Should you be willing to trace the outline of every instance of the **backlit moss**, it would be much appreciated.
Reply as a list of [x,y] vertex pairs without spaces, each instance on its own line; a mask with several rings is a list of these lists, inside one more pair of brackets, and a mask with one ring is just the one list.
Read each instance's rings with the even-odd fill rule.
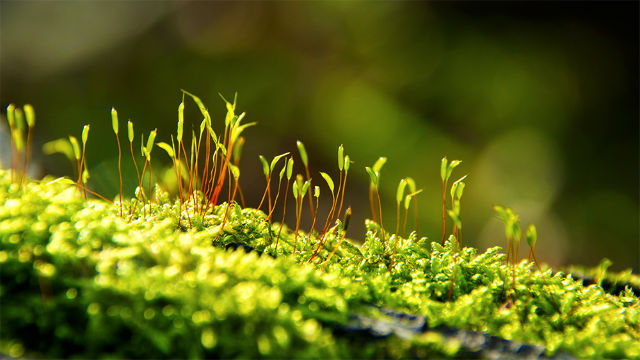
[[[480,254],[473,248],[456,249],[450,241],[444,246],[413,234],[399,239],[392,272],[388,271],[393,247],[382,248],[381,229],[375,222],[366,222],[367,232],[362,247],[345,240],[322,272],[322,266],[342,235],[337,231],[326,235],[325,244],[311,263],[307,263],[319,241],[316,236],[300,232],[294,258],[294,234],[285,225],[276,251],[275,242],[281,224],[270,224],[263,212],[234,205],[225,226],[221,227],[227,204],[219,205],[196,220],[201,224],[186,232],[186,216],[178,217],[178,204],[170,204],[166,195],[157,196],[163,200],[135,213],[130,222],[119,217],[119,207],[102,201],[84,199],[74,187],[48,179],[26,182],[21,190],[12,185],[7,172],[0,170],[0,303],[0,351],[16,357],[195,357],[356,358],[369,357],[454,357],[461,352],[461,343],[437,333],[438,325],[471,330],[546,347],[549,355],[561,350],[582,358],[636,358],[640,356],[640,299],[629,289],[618,294],[609,294],[596,284],[586,286],[572,277],[546,269],[536,272],[533,264],[523,260],[515,266],[516,285],[512,287],[512,272],[499,248],[491,248]],[[352,314],[380,317],[374,305],[425,316],[431,331],[404,337],[394,335],[372,341],[342,335],[334,330],[348,322]],[[226,246],[239,243],[249,245],[257,251],[225,251]],[[385,234],[386,243],[394,243],[397,235]],[[624,272],[619,278],[628,281],[634,276]],[[126,209],[131,201],[122,199]]]

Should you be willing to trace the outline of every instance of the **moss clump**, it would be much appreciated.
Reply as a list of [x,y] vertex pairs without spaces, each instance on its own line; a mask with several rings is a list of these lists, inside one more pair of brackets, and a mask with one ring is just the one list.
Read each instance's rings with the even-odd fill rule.
[[[345,240],[327,265],[323,263],[343,235],[339,230],[327,234],[325,244],[312,263],[308,263],[318,241],[316,236],[299,232],[296,255],[292,256],[295,235],[284,227],[276,250],[275,241],[281,225],[268,223],[265,213],[233,204],[223,225],[227,204],[218,205],[198,220],[191,230],[176,230],[186,219],[178,214],[178,203],[170,203],[167,196],[136,213],[130,222],[119,217],[119,207],[103,201],[84,200],[73,186],[47,179],[27,182],[21,188],[12,183],[8,173],[0,170],[0,350],[13,356],[48,357],[309,357],[317,358],[433,356],[454,357],[462,351],[460,342],[431,331],[404,337],[394,335],[375,340],[349,337],[337,331],[355,315],[382,317],[371,304],[425,316],[429,328],[436,329],[440,325],[476,331],[546,347],[548,356],[562,350],[581,358],[640,358],[640,300],[629,289],[618,295],[609,294],[596,284],[588,286],[561,273],[534,271],[533,265],[525,260],[516,265],[516,285],[511,289],[511,270],[497,246],[480,255],[472,248],[457,249],[450,241],[443,246],[413,235],[399,241],[392,271],[388,271],[392,249],[382,250],[379,225],[368,221],[366,239],[361,247]],[[224,250],[225,245],[243,243],[272,256]]]

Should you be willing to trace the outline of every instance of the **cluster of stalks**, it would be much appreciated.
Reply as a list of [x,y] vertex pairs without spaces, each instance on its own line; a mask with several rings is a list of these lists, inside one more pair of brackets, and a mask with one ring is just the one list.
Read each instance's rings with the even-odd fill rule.
[[[155,144],[169,154],[177,181],[178,195],[178,227],[184,218],[191,228],[193,216],[203,216],[218,204],[223,188],[227,184],[227,203],[218,234],[222,234],[238,192],[244,208],[245,201],[239,181],[240,176],[239,163],[245,139],[240,134],[255,123],[242,124],[245,114],[235,115],[237,95],[231,103],[221,95],[227,109],[222,136],[218,136],[212,127],[212,118],[200,98],[182,89],[182,100],[178,107],[177,136],[171,135],[171,143],[156,142],[157,128],[150,132],[145,143],[144,134],[141,134],[140,153],[144,160],[141,172],[133,150],[134,133],[132,120],[127,121],[129,148],[138,181],[134,199],[125,210],[123,200],[122,159],[118,114],[115,108],[111,109],[112,126],[118,149],[119,192],[117,204],[120,216],[131,221],[137,212],[137,206],[141,203],[144,219],[153,201],[151,155]],[[264,156],[259,155],[267,185],[256,209],[261,209],[265,201],[268,207],[266,220],[271,227],[273,213],[278,203],[282,183],[286,174],[281,224],[275,243],[276,252],[279,243],[286,213],[288,194],[291,185],[295,204],[296,222],[294,236],[293,255],[296,251],[305,196],[308,195],[311,226],[307,235],[316,239],[309,262],[318,258],[328,239],[336,233],[339,238],[337,244],[324,261],[325,268],[344,240],[351,216],[351,207],[347,208],[341,221],[345,190],[351,162],[342,145],[338,147],[338,183],[337,190],[331,175],[319,171],[331,194],[331,205],[321,228],[316,229],[320,191],[319,185],[313,187],[307,151],[302,141],[296,141],[305,176],[298,173],[293,181],[294,159],[289,152],[275,156],[269,163]],[[12,104],[7,107],[7,117],[11,133],[11,181],[23,186],[31,155],[32,130],[35,124],[35,114],[32,106],[26,105],[21,109]],[[453,171],[462,161],[456,160],[449,162],[445,156],[441,162],[442,198],[442,246],[445,241],[448,215],[453,222],[450,239],[460,248],[462,240],[461,200],[465,186],[466,175],[452,183],[450,190],[451,208],[447,210],[446,197],[449,181]],[[77,179],[73,182],[86,198],[88,192],[109,201],[86,187],[89,174],[86,159],[86,149],[90,125],[84,125],[82,133],[82,147],[74,136],[49,142],[44,147],[45,153],[61,152],[70,159]],[[396,194],[396,229],[390,240],[395,239],[388,269],[392,270],[400,237],[405,237],[409,210],[413,201],[414,231],[419,232],[417,195],[422,191],[411,177],[400,179]],[[369,189],[369,202],[372,220],[380,225],[380,235],[383,253],[388,250],[382,218],[380,191],[380,172],[388,158],[381,157],[370,167],[364,167],[370,178]],[[495,209],[504,224],[508,243],[507,261],[512,264],[513,286],[515,282],[515,267],[521,235],[519,219],[511,209],[495,205]],[[203,116],[197,135],[192,129],[190,142],[185,143],[184,134],[185,97],[191,98]],[[524,235],[530,247],[529,258],[540,268],[534,249],[537,238],[536,228],[531,224]],[[285,162],[279,172],[276,194],[272,197],[272,180],[274,171],[282,158]],[[148,168],[148,194],[143,183]],[[455,276],[455,264],[451,280],[450,297]],[[28,130],[26,144],[24,140],[25,122]],[[401,208],[404,208],[404,218],[401,222]]]
[[[18,108],[13,104],[7,105],[7,119],[9,124],[10,134],[10,176],[12,183],[17,183],[20,188],[23,186],[30,164],[32,135],[35,124],[35,113],[33,107],[28,104],[24,105],[22,109]],[[25,126],[26,123],[27,136],[26,143],[24,138]]]
[[[203,216],[218,203],[226,180],[228,179],[228,205],[223,218],[223,225],[227,220],[232,202],[234,201],[239,188],[239,179],[240,173],[238,165],[244,140],[240,135],[248,127],[256,123],[240,124],[245,114],[235,115],[236,99],[231,103],[221,96],[225,103],[227,110],[223,135],[219,137],[213,129],[211,116],[199,97],[183,90],[183,98],[178,107],[178,120],[176,137],[171,136],[171,144],[160,142],[156,145],[161,148],[170,156],[177,181],[179,203],[178,214],[178,226],[180,226],[184,217],[192,227],[191,218],[196,215]],[[138,201],[149,204],[153,201],[151,185],[151,155],[157,131],[153,130],[149,135],[146,146],[141,146],[141,151],[145,160],[141,174],[133,153],[133,124],[128,121],[130,149],[138,177],[138,187],[136,191],[136,199],[129,212],[129,219],[133,216]],[[198,135],[192,130],[190,146],[185,146],[184,135],[184,124],[185,94],[194,101],[203,117]],[[142,182],[147,168],[149,166],[149,195],[145,195]],[[117,119],[117,113],[112,109],[113,128],[119,145]],[[120,199],[122,199],[122,182],[121,169],[119,160],[120,186]],[[122,201],[120,201],[121,215],[123,214]]]

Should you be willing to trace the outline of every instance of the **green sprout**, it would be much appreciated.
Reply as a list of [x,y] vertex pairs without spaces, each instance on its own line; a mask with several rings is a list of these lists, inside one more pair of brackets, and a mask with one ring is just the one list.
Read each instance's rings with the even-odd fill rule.
[[[307,151],[303,143],[299,139],[296,143],[302,163],[305,169],[306,180],[310,182],[311,178],[309,168]],[[310,213],[313,219],[315,220],[316,214],[313,207],[313,203],[310,200]],[[309,199],[311,200],[311,190],[309,187]],[[312,225],[312,230],[316,229]],[[312,222],[315,226],[315,221]],[[311,229],[310,232],[311,234]]]
[[[141,134],[141,153],[144,158],[145,156],[145,161],[139,182],[139,186],[136,190],[136,200],[133,205],[129,219],[129,221],[131,220],[135,211],[139,197],[142,197],[143,204],[145,200],[144,191],[142,181],[144,177],[146,170],[148,164],[149,166],[149,195],[148,200],[149,206],[149,210],[151,210],[151,198],[152,194],[151,189],[152,180],[151,157],[151,153],[153,149],[154,144],[157,132],[157,128],[151,131],[145,145],[144,134]],[[146,217],[146,208],[143,206],[143,217]]]
[[446,191],[448,182],[454,168],[458,166],[462,162],[459,160],[454,160],[449,163],[446,157],[443,157],[441,161],[441,171],[440,171],[442,183],[442,217],[443,227],[441,244],[443,247],[445,242],[446,226]]
[[[220,175],[217,184],[214,189],[215,176],[217,172],[217,166],[218,160],[217,155],[220,148],[225,149],[219,143],[218,137],[212,127],[211,117],[207,109],[199,97],[185,90],[182,90],[183,96],[187,95],[194,101],[204,118],[200,125],[200,131],[196,147],[193,146],[195,137],[192,137],[191,160],[195,152],[195,163],[192,161],[189,171],[189,192],[196,192],[193,188],[198,171],[200,148],[204,131],[207,130],[205,138],[205,163],[202,174],[200,188],[203,195],[199,212],[202,214],[207,211],[209,205],[216,202],[219,191],[224,181],[226,175],[227,163],[223,162],[224,166],[221,165]],[[183,115],[184,106],[179,106],[179,128],[180,126],[180,119]],[[214,151],[211,155],[211,140],[213,140],[214,146]],[[212,165],[211,171],[208,170],[211,163]],[[182,141],[177,145],[182,147]],[[194,195],[194,204],[195,202],[195,193]]]
[[414,226],[417,237],[419,232],[418,209],[417,198],[414,197],[423,190],[417,190],[416,185],[414,179],[410,177],[406,177],[405,179],[409,188],[409,194],[405,198],[404,206],[405,208],[405,212],[403,224],[403,230],[402,235],[404,238],[406,231],[406,226],[408,210],[412,199],[414,203],[414,211],[413,209],[414,217]]
[[122,195],[123,189],[122,173],[121,166],[121,147],[119,139],[118,130],[118,117],[116,109],[112,107],[111,112],[112,123],[112,127],[113,131],[116,136],[118,148],[118,166],[120,191],[119,192],[120,213],[120,217],[124,216],[123,215]]
[[[31,142],[33,131],[35,124],[35,113],[33,107],[28,104],[24,105],[22,109],[18,108],[13,104],[7,105],[7,118],[10,130],[10,136],[11,160],[10,172],[11,182],[17,182],[20,189],[24,185],[31,155]],[[24,139],[25,121],[28,128],[26,147]]]
[[25,120],[24,119],[24,114],[21,108],[15,108],[14,112],[15,122],[15,128],[13,133],[15,146],[18,153],[22,152],[24,148],[24,144],[23,133]]
[[[229,164],[229,168],[232,176],[234,179],[234,186],[232,194],[230,195],[230,199],[235,199],[236,190],[237,191],[240,174],[239,168],[233,164]],[[233,200],[230,200],[227,204],[221,225],[217,235],[213,242],[217,241],[223,232],[227,221],[230,214],[230,209],[234,204]]]
[[33,106],[29,104],[25,104],[23,108],[28,129],[27,142],[21,181],[20,183],[23,187],[25,180],[25,174],[28,172],[31,155],[31,144],[33,133],[33,129],[35,126],[35,112]]
[[74,157],[76,161],[76,167],[78,178],[79,179],[75,181],[78,187],[80,184],[80,179],[82,172],[80,161],[81,157],[80,147],[76,137],[69,135],[69,140],[71,144],[73,151]]
[[[232,154],[233,158],[233,162],[236,167],[239,167],[239,165],[242,153],[243,147],[245,143],[245,138],[241,136],[239,136],[233,148]],[[242,188],[239,183],[238,186],[238,192],[240,196],[241,202],[243,208],[246,207],[245,202],[244,195],[242,189]]]
[[349,156],[347,155],[343,157],[340,153],[339,156],[339,164],[344,164],[340,168],[341,174],[343,169],[344,169],[344,177],[342,181],[342,184],[340,194],[340,203],[336,217],[340,217],[341,211],[343,205],[345,188],[346,188],[346,181],[348,176],[348,172],[350,167],[351,161]]
[[16,146],[14,140],[15,135],[14,134],[16,130],[15,125],[15,110],[16,108],[14,104],[9,104],[6,109],[7,113],[7,118],[11,134],[10,138],[11,156],[11,181],[14,181],[15,174]]
[[[342,144],[338,147],[338,161],[339,177],[337,194],[340,195],[340,194],[342,187],[342,181],[344,166],[344,148]],[[341,205],[339,210],[336,214],[335,212],[335,217],[339,217],[341,209]]]
[[374,164],[373,168],[365,167],[365,169],[368,174],[370,178],[370,203],[372,211],[372,215],[374,214],[373,209],[372,192],[375,191],[377,198],[378,208],[379,222],[381,229],[381,236],[383,248],[383,252],[386,251],[385,238],[384,230],[382,222],[381,202],[379,192],[379,182],[380,176],[379,171],[386,161],[386,158],[382,157]]
[[[173,161],[177,179],[178,190],[180,201],[180,209],[179,207],[180,214],[179,218],[178,223],[180,223],[181,214],[182,210],[181,210],[185,200],[181,167],[181,151],[184,147],[183,143],[184,123],[184,92],[183,94],[183,98],[181,102],[178,107],[178,120],[177,127],[176,140],[178,144],[177,149],[177,158],[176,160],[173,138],[172,136],[172,151],[174,152],[174,156],[172,156]],[[185,154],[186,157],[186,151]]]
[[391,271],[397,249],[397,245],[399,236],[400,218],[400,206],[403,200],[405,189],[407,185],[407,181],[403,177],[400,181],[398,185],[396,196],[397,207],[396,226],[395,239],[393,252],[390,261],[389,268],[390,273]]
[[293,157],[289,157],[288,161],[286,165],[286,172],[287,182],[285,192],[285,197],[284,201],[282,218],[281,223],[276,242],[276,246],[275,248],[277,251],[278,244],[280,237],[282,229],[284,226],[285,216],[286,212],[287,198],[289,186],[293,171],[293,167],[294,163]]
[[452,218],[453,224],[453,228],[452,233],[456,239],[460,248],[462,243],[461,232],[462,228],[461,211],[461,199],[465,186],[464,180],[467,176],[467,174],[453,183],[450,191],[452,207],[451,209],[447,211],[448,215]]
[[405,189],[408,183],[405,177],[404,179],[401,179],[398,185],[396,195],[397,208],[396,227],[396,232],[397,236],[399,234],[400,220],[400,206],[403,200],[404,196]]
[[529,255],[529,261],[533,260],[539,270],[541,269],[540,265],[536,258],[535,253],[535,247],[537,240],[537,232],[536,227],[532,224],[530,224],[527,229],[525,233],[525,238],[530,248]]
[[[315,212],[312,212],[313,215],[311,229],[310,227],[309,234],[311,234],[315,228],[315,225],[317,216],[319,201],[320,191],[320,187],[315,185],[314,190],[313,196],[314,198],[315,196],[316,200]],[[309,197],[310,201],[313,205],[313,198]]]
[[325,225],[324,225],[321,233],[323,234],[326,232],[328,224],[329,224],[334,210],[335,208],[336,201],[336,197],[334,191],[334,183],[332,179],[328,174],[324,172],[320,172],[321,177],[324,179],[328,186],[331,192],[331,195],[332,199],[330,211],[325,221]]
[[[287,169],[288,165],[287,161],[286,160],[279,174],[279,178],[277,190],[276,195],[273,206],[270,210],[268,216],[268,221],[271,222],[272,216],[272,214],[275,209],[279,196],[282,180],[284,176],[284,174]],[[286,202],[285,205],[286,207]]]
[[[230,164],[232,152],[236,141],[243,131],[247,128],[255,125],[255,122],[240,125],[246,114],[235,115],[235,110],[237,98],[236,92],[233,104],[228,102],[220,93],[221,98],[226,102],[227,112],[225,119],[225,129],[222,143],[219,142],[211,127],[210,117],[207,127],[216,147],[213,157],[214,157],[213,163],[216,164],[215,157],[219,149],[221,153],[219,175],[216,183],[215,178],[215,171],[210,178],[208,187],[213,189],[211,196],[206,195],[209,192],[205,192],[205,196],[209,198],[204,212],[211,206],[216,204],[223,187],[226,174]],[[272,171],[276,161],[275,158],[270,169]],[[271,199],[269,190],[269,201]],[[207,145],[209,140],[207,139]]]
[[349,226],[351,215],[352,213],[350,205],[345,211],[344,220],[338,224],[342,229],[342,234],[336,246],[326,259],[322,268],[323,273],[324,272],[331,259],[337,251],[342,243],[346,235],[346,232]]
[[[142,190],[142,177],[141,179],[139,168],[137,164],[133,150],[134,130],[132,121],[128,119],[127,126],[128,134],[128,138],[130,145],[130,151],[131,155],[136,171],[137,178],[138,182],[138,188]],[[133,217],[134,206],[130,206],[129,219]],[[137,196],[137,190],[136,193],[136,198]]]
[[[152,176],[151,157],[151,153],[153,149],[154,144],[157,132],[157,128],[150,132],[144,152],[146,157],[146,162],[148,162],[149,166],[149,204],[152,200]],[[143,172],[144,175],[144,169]]]
[[325,221],[325,223],[319,237],[320,237],[318,244],[316,249],[308,261],[311,262],[315,258],[320,250],[324,244],[324,240],[335,208],[336,204],[337,197],[335,196],[334,187],[334,183],[331,177],[327,173],[321,172],[319,173],[323,178],[327,184],[331,192],[332,197],[332,201],[330,210]]
[[[377,208],[381,207],[381,203],[379,201],[376,205],[374,196],[375,188],[373,181],[370,181],[369,192],[369,201],[371,212],[373,222],[381,222],[381,220],[377,218],[378,214]],[[375,174],[379,174],[379,173],[386,162],[388,158],[384,157],[380,157],[374,164],[371,170]],[[371,173],[367,170],[369,175],[371,179]]]
[[259,205],[257,209],[260,209],[266,196],[268,196],[269,215],[271,213],[272,209],[271,194],[270,190],[271,178],[272,173],[276,165],[281,158],[289,154],[289,152],[282,154],[278,155],[273,158],[270,164],[269,164],[264,156],[260,155],[259,154],[259,158],[262,164],[263,170],[267,183],[265,190]]
[[13,182],[20,178],[20,184],[24,176],[25,168],[21,168],[20,157],[25,146],[24,143],[23,133],[24,129],[24,113],[20,108],[16,108],[12,103],[7,108],[7,116],[10,127],[11,134],[12,148],[11,163],[12,175],[11,180]]
[[[515,268],[521,235],[520,221],[518,216],[514,213],[512,209],[503,207],[496,204],[493,208],[497,212],[498,216],[505,225],[505,233],[508,243],[508,250],[507,261],[510,261],[512,266],[512,275],[513,279],[512,286],[513,290],[515,286]],[[515,247],[513,243],[517,244]]]
[[296,201],[296,226],[294,238],[294,244],[293,255],[295,256],[297,245],[297,240],[299,229],[300,220],[302,208],[304,197],[310,185],[310,181],[305,181],[302,184],[303,178],[299,173],[292,187],[294,197]]
[[78,178],[76,182],[79,188],[82,188],[86,200],[86,188],[85,184],[88,179],[88,170],[82,170],[86,168],[85,159],[86,148],[86,144],[88,140],[88,136],[90,125],[84,125],[83,128],[81,137],[82,143],[82,152],[80,149],[78,142],[76,138],[72,136],[69,137],[73,148],[75,157],[78,163]]

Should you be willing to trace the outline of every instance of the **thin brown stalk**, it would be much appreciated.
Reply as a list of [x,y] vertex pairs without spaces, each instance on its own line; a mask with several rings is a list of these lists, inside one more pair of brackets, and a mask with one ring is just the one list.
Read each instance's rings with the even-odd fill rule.
[[[311,183],[311,179],[310,172],[308,166],[309,165],[305,165],[306,180],[310,183]],[[313,201],[310,201],[310,213],[313,219],[314,218],[315,220],[316,213],[314,212],[313,205]],[[312,186],[309,186],[308,193],[309,198],[311,199],[312,194],[311,187]],[[315,229],[313,226],[312,228],[315,230]]]
[[[279,195],[280,190],[282,181],[281,180],[283,179],[280,179],[278,183],[277,193],[274,202],[273,207],[270,211],[268,215],[268,221],[271,222],[272,220],[272,214],[275,209]],[[286,166],[286,161],[285,163],[285,168]]]
[[91,190],[82,184],[77,185],[84,191],[88,192],[93,195],[97,197],[112,204],[115,203],[111,200],[106,198],[98,193]]
[[[339,175],[338,188],[336,194],[336,206],[337,204],[337,200],[340,195],[342,187],[342,185],[343,171],[339,171]],[[341,207],[340,205],[339,211],[334,213],[332,220],[333,222],[333,219],[339,218],[341,209]]]
[[116,133],[117,142],[118,146],[118,162],[119,180],[120,190],[119,194],[120,210],[120,217],[124,216],[123,215],[122,195],[123,189],[122,179],[121,162],[121,147],[118,134]]
[[283,209],[283,213],[280,228],[278,232],[278,234],[275,249],[277,250],[278,245],[282,229],[284,225],[286,210],[287,201],[288,191],[290,183],[290,179],[287,179],[287,183],[285,193]]
[[146,211],[144,207],[144,203],[145,199],[144,191],[142,182],[146,169],[148,159],[145,159],[145,161],[142,172],[139,179],[139,184],[138,189],[140,189],[139,196],[136,193],[136,197],[130,213],[129,221],[131,221],[133,217],[135,211],[137,207],[137,204],[139,200],[139,197],[142,197],[143,207],[143,217],[146,217]]
[[31,143],[33,128],[29,127],[27,138],[27,144],[26,144],[24,164],[22,171],[22,175],[21,182],[20,186],[23,186],[25,181],[26,173],[28,172],[29,164],[31,156]]
[[390,261],[389,270],[391,272],[397,249],[398,239],[399,235],[400,215],[400,203],[398,203],[397,206],[397,214],[396,225],[395,242],[393,251],[392,256]]
[[339,218],[341,213],[341,210],[343,205],[345,186],[346,188],[346,182],[348,174],[348,173],[346,170],[345,173],[342,186],[340,198],[340,203],[337,214],[337,218]]
[[[132,142],[130,142],[130,150],[132,158],[136,171],[139,186],[141,186],[141,179],[139,169],[134,155],[132,146]],[[134,206],[131,206],[129,216],[130,216],[129,220],[130,222],[131,218],[133,215]],[[136,197],[136,203],[137,201],[137,195]]]
[[[82,155],[79,167],[79,177],[78,182],[80,182],[84,184],[84,180],[83,182],[82,177],[84,162],[85,156],[86,144],[83,143]],[[85,201],[87,198],[86,189],[84,192]]]
[[151,161],[149,161],[149,194],[148,198],[149,206],[150,214],[151,212],[151,205],[153,196],[152,189],[152,170]]
[[295,254],[297,246],[297,241],[299,229],[301,213],[302,211],[302,201],[298,199],[296,199],[296,226],[294,238],[294,245],[293,254],[291,255],[295,256]]
[[529,259],[533,259],[539,271],[541,268],[536,258],[535,253],[533,248],[530,248]]
[[238,190],[240,197],[241,203],[243,208],[246,208],[246,206],[243,192],[241,187],[239,184]]
[[[16,153],[17,151],[16,146],[14,142],[14,138],[13,133],[14,135],[15,128],[12,124],[10,127],[10,136],[11,160],[11,169],[10,173],[11,183],[15,182],[14,181],[15,174],[16,170],[16,161],[17,157]],[[9,114],[6,115],[9,116]]]
[[[315,212],[313,212],[313,216],[312,223],[311,227],[309,231],[309,234],[312,234],[313,231],[315,231],[315,227],[317,216],[318,210],[319,200],[317,197],[316,200]],[[310,201],[312,205],[313,203],[313,198],[310,198]]]
[[443,224],[442,237],[441,244],[443,247],[445,242],[446,226],[446,207],[445,209],[446,203],[446,183],[443,179],[442,184],[442,220]]
[[207,207],[212,204],[214,205],[216,204],[223,185],[230,160],[230,156],[232,153],[234,142],[230,141],[227,145],[226,154],[223,159],[221,158],[222,167],[220,171],[220,176],[218,177],[218,181],[212,197],[209,201]]
[[271,175],[270,177],[270,174],[267,178],[267,184],[264,192],[260,202],[257,208],[259,210],[260,210],[263,203],[267,194],[268,190],[270,186]]
[[322,268],[322,272],[324,272],[329,262],[336,252],[342,243],[346,235],[346,231],[344,231],[341,237],[336,246],[330,254],[325,261],[323,266]]
[[376,186],[376,191],[379,207],[378,206],[379,214],[380,224],[382,236],[383,252],[385,252],[385,239],[384,230],[382,222],[381,203],[379,192]]
[[[225,212],[221,226],[219,231],[218,234],[214,240],[215,241],[218,239],[224,230],[224,227],[228,218],[232,204],[231,200],[227,204],[227,209],[226,207]],[[235,184],[233,191],[233,195],[229,197],[234,199],[238,186],[238,180],[236,177]]]
[[402,237],[405,237],[406,233],[406,228],[408,213],[408,209],[405,208],[404,218],[403,223],[403,228]]

